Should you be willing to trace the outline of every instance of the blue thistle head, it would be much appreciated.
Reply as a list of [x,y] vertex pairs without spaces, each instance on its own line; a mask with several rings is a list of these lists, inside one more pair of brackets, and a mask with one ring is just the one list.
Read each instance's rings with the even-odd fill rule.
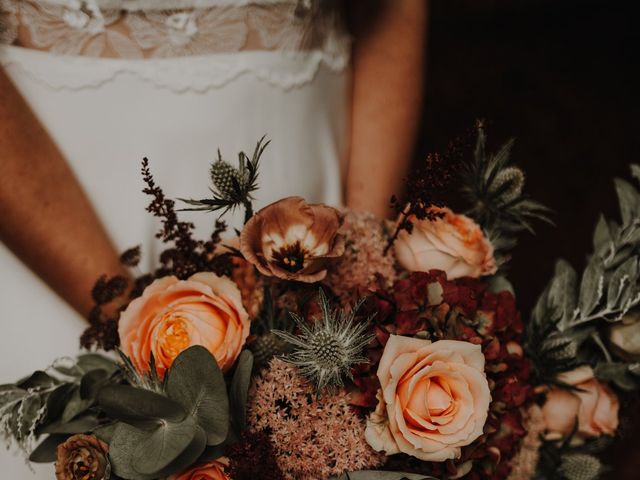
[[360,300],[349,312],[339,308],[332,309],[330,303],[322,289],[319,290],[319,305],[321,309],[321,318],[310,324],[294,313],[289,313],[301,331],[299,335],[277,330],[272,331],[278,336],[292,345],[293,352],[282,358],[298,368],[301,374],[314,384],[318,392],[326,388],[338,387],[344,385],[344,377],[352,378],[351,370],[353,366],[369,361],[363,354],[363,349],[373,339],[373,335],[366,333],[370,319],[365,322],[357,322],[355,317],[364,300]]

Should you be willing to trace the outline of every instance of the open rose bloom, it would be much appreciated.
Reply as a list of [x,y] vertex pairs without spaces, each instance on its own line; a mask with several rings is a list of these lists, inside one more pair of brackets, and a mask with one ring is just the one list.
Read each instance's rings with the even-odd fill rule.
[[240,237],[240,251],[263,275],[311,283],[322,280],[327,274],[327,260],[341,256],[344,252],[344,240],[338,233],[342,220],[340,213],[330,206],[307,204],[301,197],[289,197],[268,206],[257,212],[245,226]]
[[449,209],[432,207],[432,211],[439,213],[443,217],[434,220],[410,218],[414,226],[411,234],[403,230],[395,243],[395,252],[399,263],[409,271],[418,271],[427,272],[431,270],[441,270],[447,273],[449,280],[467,276],[475,278],[495,273],[497,269],[492,246],[478,225],[471,219],[463,215],[456,214]]
[[250,324],[248,315],[243,306],[239,289],[230,279],[210,273],[198,273],[183,282],[172,276],[158,279],[146,288],[141,297],[135,299],[121,315],[119,329],[122,350],[130,357],[135,367],[142,372],[148,371],[150,358],[153,353],[159,375],[163,376],[174,360],[183,350],[194,345],[204,346],[212,353],[223,371],[228,370],[237,358],[248,336]]
[[443,340],[432,343],[427,340],[391,335],[387,343],[378,368],[378,376],[382,389],[378,407],[369,419],[366,431],[366,439],[374,449],[390,455],[402,452],[426,461],[440,462],[460,457],[460,448],[470,444],[482,434],[487,417],[491,396],[484,370],[484,357],[479,346],[467,342],[448,340]]

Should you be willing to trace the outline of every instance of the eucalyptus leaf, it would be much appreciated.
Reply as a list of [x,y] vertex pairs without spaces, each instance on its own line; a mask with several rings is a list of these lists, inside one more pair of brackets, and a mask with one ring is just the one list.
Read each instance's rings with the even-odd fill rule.
[[24,389],[20,388],[12,384],[0,385],[0,408],[10,403],[20,399],[24,397],[27,393]]
[[76,387],[72,384],[62,384],[49,395],[47,399],[47,410],[45,420],[45,422],[50,422],[57,421],[64,410],[69,398]]
[[116,362],[106,356],[94,353],[87,353],[78,356],[77,361],[77,366],[85,372],[88,372],[92,370],[104,370],[110,373],[117,371],[119,367]]
[[40,463],[51,463],[56,461],[57,457],[57,447],[67,439],[70,435],[49,435],[32,451],[29,457],[29,462]]
[[608,254],[610,249],[612,240],[610,231],[607,223],[605,217],[601,214],[596,225],[593,238],[593,243],[594,253],[598,254],[601,258],[605,258]]
[[58,434],[73,434],[89,432],[96,428],[99,424],[98,416],[89,413],[77,417],[69,422],[65,423],[58,421],[48,424],[40,430],[41,433]]
[[586,317],[593,312],[601,300],[604,278],[604,274],[602,265],[597,257],[592,257],[588,265],[583,274],[582,280],[580,285],[579,304],[580,311],[583,317]]
[[202,455],[206,447],[206,434],[202,428],[197,427],[195,436],[191,442],[178,457],[167,466],[156,474],[158,477],[163,478],[176,473],[183,471],[197,462],[202,458]]
[[631,290],[636,284],[638,276],[638,259],[635,257],[631,257],[616,269],[609,280],[608,284],[607,301],[607,307],[611,309],[620,304],[621,298],[623,302],[629,295],[622,296],[625,292]]
[[629,183],[620,179],[615,179],[615,188],[618,196],[620,207],[620,211],[623,224],[628,224],[640,215],[640,196],[635,188]]
[[237,433],[240,433],[246,426],[246,406],[253,365],[253,354],[248,350],[243,350],[238,359],[236,369],[231,384],[229,397],[232,416],[232,423],[237,427]]
[[80,387],[80,394],[82,398],[95,401],[98,393],[101,388],[108,383],[110,375],[106,370],[97,369],[88,372],[82,376]]
[[147,390],[126,385],[109,385],[101,390],[98,397],[98,405],[112,418],[129,422],[138,420],[157,419],[164,419],[168,421],[178,422],[185,418],[187,414],[181,404],[163,395]]
[[92,406],[93,402],[92,400],[84,399],[81,397],[80,390],[79,386],[75,386],[73,390],[70,395],[69,400],[64,409],[61,420],[64,423],[70,422],[74,418],[83,413]]
[[101,440],[110,445],[115,434],[117,428],[120,422],[114,422],[108,424],[102,425],[94,429],[92,433],[98,437]]
[[[156,475],[171,464],[175,460],[189,447],[200,430],[194,417],[189,416],[179,422],[161,421],[151,435],[142,437],[134,451],[133,457],[135,461],[134,469],[139,473],[145,475]],[[199,442],[200,450],[195,455],[196,460],[206,446],[206,437]]]
[[54,378],[49,375],[43,371],[36,371],[28,377],[18,382],[17,386],[24,389],[44,388],[53,386],[59,382]]
[[555,267],[555,273],[550,285],[547,303],[553,310],[558,321],[558,327],[561,331],[565,329],[572,318],[577,305],[576,292],[577,276],[575,271],[569,263],[563,260],[557,260]]
[[221,371],[214,357],[208,350],[201,346],[193,346],[181,352],[175,360],[167,375],[165,390],[169,397],[182,405],[189,415],[194,416],[207,435],[207,445],[219,445],[226,439],[229,427],[229,404],[225,382]]
[[639,181],[640,181],[640,165],[636,164],[631,164],[630,167],[631,173],[634,178]]
[[[168,475],[164,472],[174,463],[190,454],[196,458],[200,455],[201,451],[197,455],[193,455],[194,439],[199,436],[203,451],[202,435],[193,417],[187,417],[183,422],[177,423],[165,422],[158,424],[154,430],[143,430],[121,422],[110,427],[109,436],[111,437],[109,454],[113,468],[115,474],[129,480],[150,480]],[[100,439],[104,436],[97,432]]]

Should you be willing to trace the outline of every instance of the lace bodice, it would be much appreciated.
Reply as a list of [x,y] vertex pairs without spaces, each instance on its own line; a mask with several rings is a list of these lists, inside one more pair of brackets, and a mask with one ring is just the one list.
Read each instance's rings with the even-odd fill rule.
[[38,0],[0,0],[0,43],[17,45],[64,55],[129,59],[152,58],[165,58],[246,51],[267,50],[278,50],[289,53],[321,51],[326,60],[344,64],[349,52],[349,42],[338,2],[328,0]]

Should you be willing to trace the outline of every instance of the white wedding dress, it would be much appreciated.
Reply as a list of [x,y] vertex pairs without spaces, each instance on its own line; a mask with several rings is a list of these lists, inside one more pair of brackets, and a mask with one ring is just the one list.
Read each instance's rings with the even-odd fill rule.
[[[272,140],[262,159],[257,207],[288,195],[301,195],[314,202],[340,203],[342,162],[346,147],[350,88],[349,67],[350,42],[336,4],[325,0],[0,0],[0,62],[68,160],[119,250],[142,244],[146,255],[139,269],[149,270],[159,249],[153,236],[160,224],[144,210],[148,200],[142,193],[141,159],[148,156],[155,179],[169,197],[206,198],[209,192],[208,169],[219,147],[224,157],[234,163],[240,150],[251,152],[262,134]],[[14,381],[62,356],[75,354],[85,322],[0,244],[0,384]],[[0,452],[0,477],[9,479],[54,478],[52,465],[38,466],[34,474],[26,467],[22,457]],[[189,213],[202,237],[211,231],[214,214]]]

